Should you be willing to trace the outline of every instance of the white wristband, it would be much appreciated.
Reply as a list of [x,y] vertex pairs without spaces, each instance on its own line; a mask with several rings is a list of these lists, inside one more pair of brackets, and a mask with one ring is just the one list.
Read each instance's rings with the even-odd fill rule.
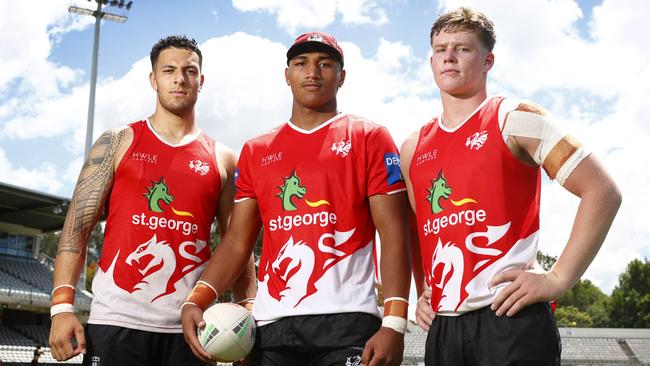
[[74,313],[74,304],[62,303],[51,306],[50,310],[51,318],[52,318],[56,315],[63,313]]
[[404,334],[407,328],[407,320],[404,318],[396,316],[385,316],[382,321],[382,327],[385,327],[390,328],[402,334]]
[[193,305],[198,307],[198,305],[196,303],[188,301],[184,302],[181,306],[180,310],[182,311],[183,307],[187,305]]
[[65,284],[64,284],[62,285],[57,286],[53,289],[51,294],[53,295],[55,291],[61,288],[67,287],[73,289],[76,294],[76,289],[73,285]]
[[401,297],[389,297],[385,299],[384,298],[384,303],[386,303],[390,301],[399,301],[404,302],[408,304],[410,302],[406,299]]
[[236,302],[237,304],[248,303],[254,303],[255,299],[254,297],[249,297],[251,298],[246,298],[242,300]]

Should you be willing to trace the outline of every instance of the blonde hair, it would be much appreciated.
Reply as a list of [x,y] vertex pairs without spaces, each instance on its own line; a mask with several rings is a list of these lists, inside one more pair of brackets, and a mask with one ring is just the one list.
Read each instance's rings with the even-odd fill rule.
[[434,36],[438,35],[442,31],[450,32],[467,31],[472,31],[477,33],[480,41],[487,50],[491,52],[496,41],[496,35],[494,29],[494,25],[490,19],[482,13],[473,9],[466,7],[460,7],[456,9],[449,11],[441,16],[433,23],[430,34],[430,43],[432,44]]

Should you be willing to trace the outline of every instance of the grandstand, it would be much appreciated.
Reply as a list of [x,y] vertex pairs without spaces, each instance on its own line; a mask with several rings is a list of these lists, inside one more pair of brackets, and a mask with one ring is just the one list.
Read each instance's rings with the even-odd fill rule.
[[[39,359],[40,364],[56,364],[47,346],[48,342],[50,321],[49,316],[50,294],[53,288],[53,260],[40,253],[41,234],[62,229],[63,224],[69,203],[68,199],[32,191],[6,184],[0,182],[0,360],[5,365],[30,364],[37,346],[42,346],[44,353]],[[83,316],[89,312],[91,297],[78,285],[76,300],[77,311]],[[68,361],[70,363],[81,364],[81,356]]]

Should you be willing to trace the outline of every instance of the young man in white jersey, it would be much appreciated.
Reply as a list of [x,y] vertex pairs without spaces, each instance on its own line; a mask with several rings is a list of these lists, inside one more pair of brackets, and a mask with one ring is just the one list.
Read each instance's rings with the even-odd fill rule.
[[[405,188],[400,174],[398,151],[386,129],[361,117],[338,113],[336,96],[345,79],[343,52],[334,37],[326,33],[312,32],[299,36],[288,50],[285,77],[293,95],[292,113],[289,121],[245,144],[238,163],[235,204],[230,228],[182,310],[182,317],[186,339],[197,356],[209,362],[210,357],[199,345],[196,335],[197,326],[203,328],[202,312],[237,276],[250,254],[260,226],[264,227],[263,244],[258,276],[258,290],[253,310],[257,325],[256,345],[250,358],[254,365],[313,366],[339,365],[399,365],[402,357],[410,273],[405,242]],[[381,240],[381,257],[380,268],[385,307],[383,322],[378,314],[374,264],[375,228]]]
[[[439,89],[444,112],[407,138],[402,147],[402,167],[412,208],[416,214],[423,273],[428,288],[418,301],[416,316],[419,325],[428,332],[425,365],[560,365],[559,334],[548,305],[549,300],[556,299],[572,287],[593,260],[607,233],[621,202],[621,195],[616,185],[596,159],[573,137],[561,133],[544,110],[529,102],[488,96],[486,90],[487,74],[494,64],[493,48],[495,36],[492,22],[480,12],[462,7],[442,15],[432,26],[430,37],[433,53],[429,62]],[[540,167],[581,200],[571,234],[561,255],[549,272],[532,271],[536,258],[539,223]]]
[[[83,353],[83,365],[201,365],[184,342],[178,309],[198,278],[210,255],[209,237],[211,224],[216,217],[220,233],[225,234],[233,204],[233,184],[236,156],[231,150],[207,136],[196,125],[194,107],[204,78],[201,72],[202,55],[195,41],[184,36],[171,36],[160,40],[152,49],[150,82],[157,95],[156,111],[148,119],[105,132],[94,144],[80,174],[60,239],[54,270],[54,290],[52,296],[50,344],[54,358],[62,361]],[[84,329],[74,312],[75,285],[84,266],[89,236],[105,208],[107,216],[103,252],[93,283],[93,299],[88,323]],[[251,261],[240,281],[235,295],[242,299],[254,295],[254,269]]]

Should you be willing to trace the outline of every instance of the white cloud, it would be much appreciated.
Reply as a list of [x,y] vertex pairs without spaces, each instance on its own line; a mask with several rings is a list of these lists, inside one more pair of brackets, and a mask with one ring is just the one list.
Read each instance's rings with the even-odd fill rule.
[[389,22],[384,10],[374,0],[337,0],[327,1],[313,0],[309,1],[303,0],[232,0],[233,6],[241,12],[266,12],[277,16],[277,25],[290,34],[295,35],[298,28],[321,29],[331,24],[335,21],[338,14],[342,16],[341,22],[345,24],[366,25],[381,25]]
[[67,9],[71,2],[58,0],[41,2],[36,7],[32,2],[18,1],[11,1],[3,4],[3,13],[10,16],[3,16],[0,25],[0,67],[3,71],[0,75],[0,95],[7,93],[26,92],[39,95],[57,95],[60,86],[65,86],[79,76],[79,72],[64,66],[51,63],[48,58],[52,47],[60,35],[71,30],[80,29],[93,22],[93,17],[73,17],[68,14]]
[[44,162],[37,167],[29,168],[15,166],[7,158],[5,151],[0,148],[0,181],[13,185],[51,193],[55,193],[62,187],[65,182],[58,177],[58,172],[56,168],[53,164]]

